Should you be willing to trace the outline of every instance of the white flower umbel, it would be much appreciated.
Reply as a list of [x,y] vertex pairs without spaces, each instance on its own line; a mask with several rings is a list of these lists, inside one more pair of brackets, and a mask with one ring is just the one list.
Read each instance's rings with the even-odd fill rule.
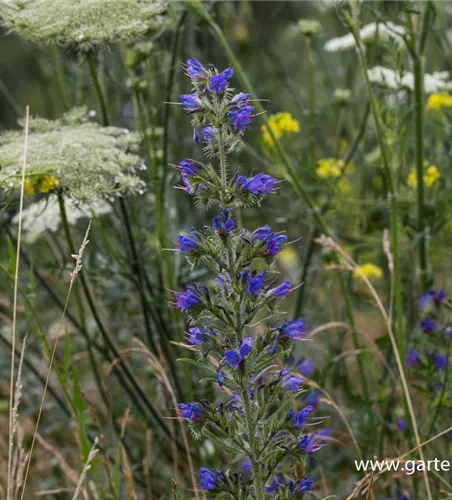
[[[360,31],[360,37],[363,42],[368,43],[378,38],[381,41],[386,41],[390,39],[394,39],[401,44],[403,43],[402,37],[406,32],[405,27],[388,22],[384,24],[375,22],[365,25]],[[353,49],[355,46],[355,41],[353,35],[350,33],[344,36],[331,39],[325,44],[324,49],[328,52],[338,52]]]
[[[414,77],[413,73],[408,71],[404,72],[395,71],[392,69],[381,66],[376,66],[368,70],[368,76],[371,82],[393,90],[398,90],[405,89],[410,91],[414,91]],[[452,90],[452,82],[449,81],[449,74],[446,70],[442,72],[436,72],[431,74],[427,73],[424,76],[424,90],[426,94],[449,91]]]
[[[35,241],[47,231],[56,232],[59,228],[61,224],[61,218],[58,200],[56,195],[51,195],[48,197],[44,198],[37,202],[31,204],[22,212],[22,229],[24,233],[25,241],[31,243]],[[75,225],[79,219],[98,217],[110,213],[112,209],[111,205],[103,201],[97,201],[89,205],[76,205],[71,199],[65,199],[65,206],[69,225]],[[12,221],[17,224],[19,221],[19,215],[16,215]]]

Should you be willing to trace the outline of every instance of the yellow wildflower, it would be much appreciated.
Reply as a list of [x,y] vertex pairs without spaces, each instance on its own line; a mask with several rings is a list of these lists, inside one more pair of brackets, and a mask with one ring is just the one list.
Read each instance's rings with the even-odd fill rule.
[[357,266],[356,270],[353,273],[353,277],[362,279],[362,275],[368,278],[382,279],[383,275],[383,270],[379,267],[374,264],[370,263],[366,263],[360,266]]
[[321,178],[327,178],[332,177],[336,178],[340,176],[343,168],[344,168],[344,163],[342,160],[334,158],[325,158],[327,159],[322,159],[318,161],[318,166],[316,170],[317,176]]
[[275,137],[279,139],[283,134],[287,132],[292,133],[298,133],[300,130],[300,125],[298,121],[288,112],[280,112],[269,116],[269,121],[268,125],[263,125],[261,129],[262,131],[264,141],[267,145],[272,146],[273,144],[273,139],[270,132],[271,131]]
[[[423,176],[424,184],[427,188],[431,188],[441,176],[439,171],[435,165],[430,165],[426,170]],[[412,169],[409,174],[407,180],[407,184],[412,188],[417,188],[417,177],[415,169]]]
[[44,176],[41,181],[40,186],[40,192],[43,193],[48,193],[53,190],[59,185],[59,181],[56,177],[50,176]]
[[441,93],[434,93],[429,96],[427,103],[427,110],[439,111],[443,108],[452,108],[452,95]]
[[350,193],[352,189],[350,184],[348,180],[345,178],[341,178],[337,183],[337,187],[340,193],[345,194],[346,194]]
[[286,246],[278,255],[278,259],[285,268],[289,268],[296,267],[299,265],[299,261],[297,253],[292,247]]
[[33,183],[27,178],[26,178],[24,182],[24,188],[26,193],[31,196],[35,194],[35,187]]

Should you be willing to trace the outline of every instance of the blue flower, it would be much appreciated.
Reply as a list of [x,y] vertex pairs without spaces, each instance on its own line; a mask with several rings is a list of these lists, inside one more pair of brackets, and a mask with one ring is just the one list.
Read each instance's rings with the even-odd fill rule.
[[226,293],[230,293],[231,289],[231,279],[229,275],[225,273],[220,273],[222,274],[217,275],[215,279],[216,284],[219,288],[223,289]]
[[403,418],[405,417],[400,416],[397,421],[397,425],[398,429],[400,432],[404,432],[406,429],[407,428],[405,419]]
[[216,128],[212,126],[207,126],[209,127],[204,127],[201,132],[202,132],[203,138],[206,142],[210,142],[216,139],[218,134],[218,132]]
[[206,69],[197,59],[193,58],[188,60],[184,69],[185,69],[186,74],[190,77],[192,81],[201,80],[205,79],[205,73]]
[[193,140],[194,144],[198,145],[199,147],[200,143],[200,136],[198,131],[197,128],[194,128],[193,133]]
[[177,408],[179,409],[178,414],[183,418],[195,421],[200,419],[203,414],[204,410],[200,404],[195,402],[196,403],[187,403],[189,404],[179,403]]
[[313,392],[309,393],[305,401],[307,403],[315,406],[317,405],[321,395],[321,392],[319,391],[311,391]]
[[223,387],[224,383],[226,380],[226,378],[221,368],[222,367],[220,367],[217,372],[217,381],[220,388]]
[[251,123],[252,114],[255,109],[255,106],[247,106],[234,110],[228,111],[228,117],[232,122],[233,126],[239,131],[244,132],[249,124]]
[[241,467],[246,471],[244,472],[252,473],[252,466],[251,462],[249,458],[247,458],[241,462]]
[[441,370],[442,370],[446,369],[448,360],[446,355],[442,355],[437,353],[435,353],[434,357],[434,361],[437,368]]
[[305,477],[304,479],[295,483],[293,489],[293,493],[296,495],[302,495],[307,492],[312,491],[314,483],[313,479],[309,477]]
[[314,444],[314,434],[309,434],[311,435],[307,435],[303,436],[298,445],[300,449],[307,452],[312,453],[315,451]]
[[287,239],[287,235],[278,235],[271,230],[270,226],[266,225],[258,228],[251,234],[251,242],[260,242],[266,246],[265,253],[267,255],[276,255],[282,248],[284,243]]
[[266,272],[264,271],[254,275],[247,270],[244,270],[241,275],[242,280],[247,284],[246,293],[257,296],[264,287],[265,285],[264,280],[265,282]]
[[237,108],[239,109],[247,106],[248,105],[248,101],[251,95],[252,94],[246,93],[241,92],[233,96],[229,102],[229,103],[233,108]]
[[208,491],[216,489],[219,485],[220,482],[224,480],[224,474],[217,469],[209,469],[201,466],[199,473],[201,490]]
[[199,305],[201,304],[200,295],[207,295],[207,290],[204,288],[199,288],[195,285],[186,285],[186,292],[174,292],[176,300],[176,306],[182,310],[180,311],[184,311]]
[[313,371],[314,365],[314,361],[305,359],[300,361],[297,365],[298,370],[304,375],[307,376],[311,375]]
[[236,181],[236,184],[239,189],[244,192],[249,192],[253,194],[263,194],[264,196],[269,193],[276,193],[274,186],[278,181],[278,180],[262,172],[250,178],[239,175]]
[[235,225],[233,220],[229,218],[229,211],[226,207],[221,213],[220,216],[215,216],[213,219],[213,226],[218,232],[220,236],[227,235],[235,229]]
[[269,290],[266,295],[269,297],[277,299],[281,299],[285,297],[290,293],[292,284],[290,281],[286,281],[284,282],[278,286]]
[[283,479],[281,475],[275,475],[269,485],[265,487],[265,491],[268,493],[276,493],[283,485],[282,479],[283,481]]
[[239,366],[243,358],[242,357],[237,351],[233,350],[230,350],[225,352],[224,351],[224,355],[226,364],[232,367],[237,369]]
[[421,328],[424,333],[429,333],[436,330],[436,322],[432,319],[425,319],[427,320],[422,320],[420,323]]
[[251,353],[255,339],[256,338],[250,337],[246,337],[243,341],[240,347],[239,352],[242,357],[246,357]]
[[188,342],[189,342],[197,347],[201,346],[203,344],[208,340],[209,336],[206,332],[197,327],[192,327],[194,328],[189,328],[188,332],[189,334],[187,338]]
[[406,355],[406,364],[409,366],[413,368],[417,366],[419,364],[420,360],[420,356],[417,350],[412,347],[410,347],[407,354]]
[[186,177],[190,177],[195,175],[199,173],[200,167],[198,164],[194,163],[194,161],[189,158],[185,158],[185,160],[181,161],[178,166],[178,168],[183,176]]
[[195,112],[201,110],[202,110],[202,102],[198,94],[194,93],[192,94],[184,94],[180,95],[181,102],[183,106],[183,109],[188,112]]
[[442,303],[445,299],[446,297],[445,290],[441,289],[437,291],[430,289],[421,297],[420,302],[420,306],[421,308],[425,308],[430,302],[432,302],[438,305]]
[[220,73],[216,75],[210,76],[210,82],[209,89],[214,92],[221,93],[225,90],[228,85],[228,81],[233,77],[234,72],[232,68],[228,68]]
[[183,252],[191,251],[196,249],[200,242],[200,238],[198,234],[192,229],[189,235],[185,236],[186,235],[181,235],[177,236],[177,240],[179,244],[179,249]]
[[283,382],[282,384],[284,388],[292,392],[297,392],[299,389],[303,381],[303,378],[299,376],[293,376],[288,369],[283,369],[280,374],[281,379],[282,378]]
[[296,320],[291,321],[289,320],[284,323],[280,329],[282,335],[288,337],[293,340],[296,340],[304,338],[306,334],[306,325],[304,321],[300,318]]
[[314,410],[313,406],[309,405],[302,410],[298,412],[293,416],[292,421],[292,422],[295,427],[302,428],[310,413]]

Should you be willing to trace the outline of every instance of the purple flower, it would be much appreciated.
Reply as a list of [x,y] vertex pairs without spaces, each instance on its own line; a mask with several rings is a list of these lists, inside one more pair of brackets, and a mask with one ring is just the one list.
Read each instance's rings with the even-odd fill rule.
[[278,180],[262,172],[250,178],[239,175],[236,181],[236,184],[239,189],[244,192],[249,192],[253,194],[263,194],[264,196],[269,193],[275,193],[276,191],[273,185],[278,182]]
[[420,323],[421,328],[424,333],[429,333],[436,330],[436,322],[432,319],[425,319],[427,320],[422,320]]
[[210,142],[217,138],[218,132],[216,128],[212,126],[208,126],[203,128],[202,131],[203,138],[206,142]]
[[407,354],[406,355],[406,364],[412,368],[416,367],[419,364],[420,360],[420,356],[417,350],[412,347],[410,347]]
[[242,280],[247,283],[246,293],[257,296],[264,287],[265,283],[264,282],[267,272],[263,271],[255,275],[252,274],[245,270],[242,274]]
[[296,495],[302,495],[307,492],[312,491],[314,483],[313,479],[309,477],[305,477],[304,479],[295,483],[293,489],[293,493]]
[[223,387],[224,383],[226,380],[226,378],[221,368],[222,367],[220,367],[217,372],[217,381],[220,388]]
[[437,368],[441,370],[442,370],[446,369],[448,360],[446,355],[442,355],[437,353],[435,353],[434,357],[434,361]]
[[438,305],[442,303],[446,297],[445,290],[441,289],[437,291],[430,289],[421,297],[420,302],[420,308],[424,308],[429,305],[428,304],[432,302]]
[[313,406],[309,405],[302,410],[298,412],[293,416],[292,421],[292,422],[295,427],[302,428],[310,413],[314,410]]
[[231,292],[231,279],[229,275],[224,273],[220,273],[215,279],[216,285],[227,293]]
[[314,434],[309,434],[311,435],[306,435],[300,440],[299,445],[298,445],[300,449],[307,452],[312,453],[315,451],[314,444]]
[[238,368],[243,358],[242,357],[237,351],[233,350],[229,350],[229,351],[224,352],[224,355],[226,364],[236,369]]
[[213,219],[213,226],[218,232],[220,236],[227,235],[235,229],[235,225],[232,219],[229,218],[229,209],[224,209],[219,216],[215,216]]
[[407,428],[405,419],[403,418],[405,417],[400,416],[397,421],[397,425],[399,432],[404,432],[406,429]]
[[285,322],[280,329],[282,335],[288,337],[293,340],[297,340],[305,338],[306,333],[306,325],[304,321],[300,318],[296,320],[290,321],[290,320]]
[[252,467],[251,462],[249,458],[247,458],[241,462],[241,466],[245,472],[252,473]]
[[185,252],[195,250],[198,246],[200,242],[200,238],[198,234],[192,229],[189,235],[185,236],[186,235],[181,235],[177,236],[177,240],[179,244],[180,251]]
[[246,93],[241,92],[232,97],[229,103],[234,108],[239,108],[239,109],[247,106],[248,105],[248,101],[251,95],[252,94]]
[[228,111],[228,117],[232,122],[233,126],[239,131],[244,132],[249,124],[251,123],[252,114],[255,109],[255,106],[247,106],[234,110]]
[[180,162],[178,166],[178,169],[181,173],[183,177],[190,177],[195,175],[199,172],[200,168],[199,164],[194,163],[192,159],[186,158],[186,159]]
[[252,242],[260,242],[266,246],[265,255],[276,255],[282,248],[283,244],[287,239],[287,235],[278,235],[272,231],[270,227],[268,225],[261,227],[257,228],[251,235]]
[[178,409],[179,409],[178,413],[180,417],[195,421],[200,420],[201,417],[204,411],[200,404],[195,402],[196,403],[186,403],[188,404],[180,403],[178,405]]
[[197,128],[194,128],[193,133],[193,140],[194,144],[198,145],[199,147],[200,143],[200,136],[198,131]]
[[221,481],[225,478],[223,473],[217,469],[209,469],[201,466],[199,473],[201,490],[208,491],[216,489]]
[[313,371],[314,365],[314,361],[305,359],[300,361],[297,365],[298,370],[304,375],[307,376],[311,375]]
[[184,69],[185,69],[186,74],[190,77],[192,81],[201,80],[205,78],[204,74],[206,70],[202,64],[197,60],[197,59],[193,58],[188,60]]
[[305,401],[307,403],[311,405],[315,406],[317,405],[321,395],[321,392],[319,391],[312,391],[307,397]]
[[299,376],[293,376],[288,369],[283,369],[280,374],[281,379],[282,378],[283,382],[282,384],[284,388],[292,392],[297,392],[299,389],[303,381],[303,378]]
[[265,487],[265,491],[268,493],[276,493],[279,489],[279,488],[283,486],[283,482],[282,481],[283,479],[281,475],[275,475],[269,485]]
[[201,304],[200,295],[207,295],[207,290],[203,288],[199,288],[195,285],[186,285],[186,292],[174,292],[176,300],[176,307],[177,307],[184,311]]
[[228,85],[228,81],[233,77],[234,72],[232,68],[228,68],[220,73],[216,75],[210,76],[210,82],[209,89],[214,92],[221,93],[225,90]]
[[191,94],[184,94],[180,95],[181,102],[183,106],[183,109],[188,112],[195,112],[201,110],[202,110],[202,103],[200,97],[195,93]]
[[187,338],[188,342],[189,342],[197,347],[198,347],[203,344],[207,341],[209,336],[208,335],[204,330],[203,332],[200,328],[194,327],[193,328],[189,328],[188,332],[189,334]]
[[290,281],[286,281],[284,282],[278,286],[269,290],[266,295],[270,298],[281,299],[285,297],[290,293],[292,284]]
[[246,357],[251,353],[255,339],[256,338],[250,337],[246,337],[243,341],[240,347],[239,352],[242,357]]

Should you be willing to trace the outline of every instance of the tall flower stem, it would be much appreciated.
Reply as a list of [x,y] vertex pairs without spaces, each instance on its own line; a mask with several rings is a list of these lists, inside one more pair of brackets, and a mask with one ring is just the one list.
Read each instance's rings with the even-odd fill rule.
[[264,500],[265,496],[264,483],[262,476],[262,469],[258,462],[256,450],[256,440],[255,417],[253,410],[248,388],[246,383],[243,385],[241,394],[243,399],[246,422],[246,426],[251,454],[250,458],[252,469],[256,500]]
[[309,148],[310,160],[314,165],[315,157],[315,94],[314,71],[313,57],[312,44],[312,36],[306,36],[305,38],[307,58],[307,74],[309,90]]

